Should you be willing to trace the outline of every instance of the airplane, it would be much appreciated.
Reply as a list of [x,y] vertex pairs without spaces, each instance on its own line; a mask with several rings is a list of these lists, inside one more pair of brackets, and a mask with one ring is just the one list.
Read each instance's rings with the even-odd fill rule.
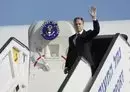
[[[89,68],[85,61],[87,60],[81,59],[83,57],[78,57],[77,62],[75,66],[71,72],[67,75],[64,74],[64,68],[68,47],[68,37],[75,33],[75,30],[71,21],[59,21],[43,20],[41,21],[37,21],[29,25],[19,25],[1,26],[0,29],[0,59],[1,62],[4,61],[7,52],[15,53],[13,57],[13,54],[11,59],[16,58],[13,60],[18,62],[13,62],[13,65],[9,64],[8,68],[10,68],[13,70],[9,73],[11,74],[5,73],[9,76],[4,78],[4,74],[1,78],[1,86],[0,91],[3,92],[44,92],[42,91],[51,92],[73,92],[73,91],[77,92],[81,91],[88,92],[118,92],[120,89],[120,92],[125,92],[129,89],[128,85],[130,85],[130,81],[128,73],[130,73],[129,58],[130,58],[130,50],[129,45],[130,41],[129,37],[130,33],[130,20],[103,21],[99,21],[100,25],[100,31],[99,36],[93,41],[98,47],[98,45],[105,49],[106,53],[101,51],[101,54],[100,58],[105,60],[101,60],[98,68],[96,72],[92,78],[90,66]],[[93,28],[92,22],[85,22],[84,29],[88,30]],[[6,72],[7,65],[1,63],[2,68],[1,73]],[[128,37],[127,41],[120,35],[125,33]],[[82,76],[76,77],[80,70]],[[124,59],[127,63],[122,62],[122,57],[128,59]],[[125,69],[120,66],[124,64],[126,66]],[[20,58],[17,61],[18,54]],[[106,45],[102,45],[102,40],[103,42]],[[88,71],[87,75],[83,74]],[[22,57],[25,58],[26,57],[26,62]],[[23,50],[23,47],[26,48],[26,50]],[[110,59],[113,57],[114,61]],[[23,61],[27,63],[20,63]],[[25,53],[25,56],[24,55],[20,53]],[[3,82],[8,79],[9,81]],[[51,30],[55,30],[52,33]],[[98,49],[96,53],[99,53]],[[107,55],[106,52],[110,52]],[[25,67],[28,70],[24,70]],[[79,80],[77,82],[74,80]],[[90,84],[91,85],[87,85],[87,83]],[[19,74],[22,73],[23,75]],[[81,67],[84,66],[84,68]]]

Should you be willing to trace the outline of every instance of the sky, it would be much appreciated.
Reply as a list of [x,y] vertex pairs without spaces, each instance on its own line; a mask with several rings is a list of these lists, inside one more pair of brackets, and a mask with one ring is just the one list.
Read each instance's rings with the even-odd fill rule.
[[91,21],[91,18],[88,12],[90,6],[94,5],[97,9],[97,17],[99,21],[103,21],[120,20],[130,20],[130,10],[129,12],[130,6],[130,0],[0,0],[0,26],[7,25],[24,25],[33,23],[34,21],[45,20],[52,20],[57,21],[61,20],[72,21],[74,17],[79,16],[83,17],[85,20],[86,21]]

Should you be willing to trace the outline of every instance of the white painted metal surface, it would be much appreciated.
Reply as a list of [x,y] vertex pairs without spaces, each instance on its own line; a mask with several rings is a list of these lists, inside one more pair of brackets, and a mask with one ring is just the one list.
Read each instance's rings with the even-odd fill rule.
[[[62,55],[66,57],[66,51],[68,47],[68,37],[73,34],[74,34],[74,29],[72,23],[68,21],[59,21],[57,22],[60,30],[60,33],[58,37],[52,41],[49,42],[49,44],[47,44],[48,42],[43,39],[42,38],[39,34],[39,30],[37,30],[42,24],[44,21],[34,22],[35,28],[34,26],[33,32],[37,32],[31,36],[33,37],[27,36],[30,35],[30,31],[28,32],[30,25],[24,25],[6,26],[1,26],[0,29],[0,49],[6,41],[12,36],[16,38],[29,47],[29,39],[31,39],[31,43],[32,47],[30,47],[31,50],[35,52],[37,47],[38,48],[39,48],[41,56],[42,55],[46,54],[44,53],[45,47],[44,50],[42,46],[46,45],[46,44],[55,48],[55,44],[57,46],[59,46],[59,57],[57,58],[53,57],[49,58],[46,58],[45,61],[49,64],[50,68],[50,71],[46,72],[41,69],[38,69],[40,68],[32,66],[34,65],[30,60],[30,73],[29,88],[29,92],[42,92],[44,91],[49,92],[53,92],[57,90],[60,85],[63,81],[66,76],[65,74],[64,76],[63,69],[65,60],[62,58],[61,57]],[[130,20],[120,20],[118,21],[99,21],[100,23],[100,33],[98,34],[108,34],[123,33],[128,35],[128,42],[130,42],[129,36],[130,34]],[[92,29],[92,22],[85,22],[85,27],[83,27],[87,30],[88,29]],[[35,58],[39,58],[34,53]],[[55,54],[52,55],[55,56]]]

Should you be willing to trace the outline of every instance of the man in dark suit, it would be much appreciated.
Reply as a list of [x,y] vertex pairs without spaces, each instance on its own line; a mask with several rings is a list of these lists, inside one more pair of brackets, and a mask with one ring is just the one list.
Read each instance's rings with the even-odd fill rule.
[[96,8],[92,6],[90,10],[90,14],[92,18],[93,22],[93,30],[90,30],[86,31],[83,29],[84,23],[84,22],[83,18],[79,17],[76,17],[73,22],[74,22],[74,25],[76,32],[75,34],[69,37],[69,48],[66,61],[64,73],[66,74],[67,73],[71,70],[72,67],[75,62],[75,61],[78,56],[82,56],[86,59],[87,59],[90,65],[92,70],[92,75],[95,71],[95,65],[93,59],[92,61],[91,49],[89,48],[91,48],[90,44],[91,46],[91,41],[94,37],[98,35],[100,29],[98,21],[96,18]]

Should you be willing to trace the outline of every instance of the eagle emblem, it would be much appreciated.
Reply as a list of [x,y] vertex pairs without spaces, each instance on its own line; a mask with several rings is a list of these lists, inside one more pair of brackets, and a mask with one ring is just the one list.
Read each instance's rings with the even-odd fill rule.
[[44,22],[44,23],[41,30],[41,34],[44,39],[48,40],[52,40],[56,38],[59,34],[59,28],[56,22],[52,21],[48,21]]

